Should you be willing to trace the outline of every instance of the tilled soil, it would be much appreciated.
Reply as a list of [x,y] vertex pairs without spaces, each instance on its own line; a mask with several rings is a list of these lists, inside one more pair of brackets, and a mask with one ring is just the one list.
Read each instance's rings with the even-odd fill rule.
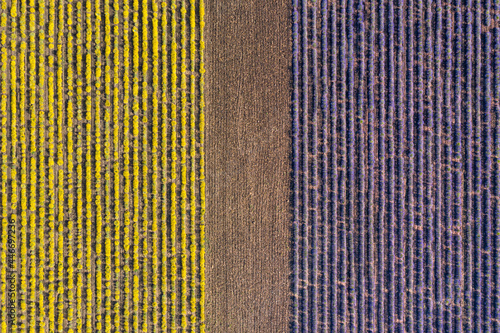
[[285,0],[273,1],[256,0],[244,1],[207,1],[206,15],[207,75],[206,104],[207,208],[206,222],[207,330],[211,332],[284,332],[288,331],[290,298],[289,277],[289,259],[291,218],[289,197],[290,175],[290,116],[291,16],[290,2]]

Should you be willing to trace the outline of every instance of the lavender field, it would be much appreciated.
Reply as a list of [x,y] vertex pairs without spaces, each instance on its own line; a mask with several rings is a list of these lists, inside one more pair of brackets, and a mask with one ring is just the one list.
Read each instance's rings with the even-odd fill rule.
[[347,0],[293,0],[293,93],[292,97],[293,173],[293,239],[291,288],[293,293],[291,332],[500,332],[500,1],[383,0],[377,1]]

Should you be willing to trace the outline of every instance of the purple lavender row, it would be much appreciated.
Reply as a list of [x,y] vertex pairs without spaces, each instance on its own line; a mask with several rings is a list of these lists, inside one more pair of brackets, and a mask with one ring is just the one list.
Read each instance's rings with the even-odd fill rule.
[[[310,326],[311,332],[317,332],[318,314],[318,293],[317,289],[318,275],[318,223],[318,198],[318,160],[317,158],[318,154],[317,147],[318,131],[317,127],[318,117],[318,72],[317,49],[317,0],[312,0],[311,17],[311,35],[312,71],[311,107],[312,115],[312,137],[310,151],[312,161],[311,172],[311,181],[310,185],[311,191],[311,244],[310,248],[312,257],[310,277]],[[307,223],[310,221],[304,221]]]
[[[494,111],[496,120],[495,133],[495,140],[494,144],[495,148],[495,156],[497,161],[495,170],[494,185],[495,196],[494,211],[494,249],[493,253],[494,259],[493,273],[494,279],[494,300],[492,306],[493,331],[497,332],[500,331],[500,164],[498,160],[500,157],[500,105],[495,103]],[[496,27],[494,30],[494,72],[493,76],[494,84],[494,97],[497,102],[500,98],[500,28]],[[500,0],[495,0],[495,19],[498,23],[500,19]]]
[[425,73],[425,89],[427,117],[427,129],[425,137],[425,168],[426,172],[425,215],[424,237],[425,247],[424,259],[425,265],[425,292],[424,296],[425,300],[424,312],[424,316],[427,320],[424,323],[424,332],[434,332],[434,289],[435,291],[434,281],[435,255],[433,250],[434,242],[434,218],[433,213],[434,201],[433,197],[435,189],[434,187],[433,168],[434,157],[433,154],[433,143],[434,139],[432,130],[434,126],[433,113],[434,106],[433,99],[434,72],[433,69],[433,40],[432,35],[433,29],[432,0],[428,0],[426,4],[425,25],[426,35],[425,50],[427,67]]
[[[376,312],[377,322],[376,331],[381,332],[385,332],[385,297],[386,299],[385,291],[386,287],[385,282],[385,264],[386,260],[385,253],[385,214],[386,201],[385,197],[386,187],[385,185],[386,181],[385,177],[386,169],[386,150],[385,146],[386,134],[385,121],[386,113],[385,96],[386,92],[385,81],[385,39],[384,30],[385,28],[384,9],[378,11],[379,17],[379,32],[378,36],[380,53],[378,62],[379,68],[380,92],[379,97],[380,102],[379,113],[378,147],[379,171],[378,185],[379,197],[378,205],[379,207],[377,218],[378,222],[377,255],[377,305]],[[378,4],[383,9],[384,0],[380,0]]]
[[328,216],[328,187],[329,183],[328,174],[328,119],[329,119],[328,88],[328,4],[326,0],[321,0],[321,104],[322,130],[321,134],[322,142],[321,165],[321,187],[322,191],[321,196],[322,200],[321,211],[322,231],[320,235],[322,243],[321,272],[321,294],[320,303],[322,304],[321,317],[321,324],[320,331],[327,331],[329,327],[328,324],[328,315],[330,308],[328,298],[328,292],[330,280],[329,275],[330,269],[327,263],[329,262],[329,246],[330,232],[328,227],[329,223]]
[[293,134],[293,189],[294,193],[293,200],[294,200],[293,207],[293,280],[292,284],[293,296],[292,332],[298,332],[299,310],[299,229],[300,225],[299,206],[299,179],[300,175],[299,170],[299,161],[300,157],[299,142],[299,101],[300,97],[299,92],[299,70],[300,72],[298,57],[299,59],[299,44],[298,21],[298,0],[293,0],[293,83],[294,87],[292,99],[293,101],[293,108],[292,112],[293,116],[292,130]]
[[[368,199],[367,219],[368,225],[368,240],[367,259],[368,263],[367,292],[367,316],[366,320],[367,324],[367,331],[372,332],[376,330],[375,323],[375,304],[376,300],[375,295],[375,254],[374,245],[375,231],[374,226],[375,218],[374,214],[375,204],[374,198],[375,188],[375,178],[374,174],[375,158],[374,146],[375,134],[375,117],[374,113],[375,109],[374,76],[375,75],[374,60],[375,56],[374,51],[375,45],[374,45],[376,25],[376,18],[375,1],[371,1],[370,18],[369,46],[368,73],[368,86],[367,90],[368,96],[368,185],[367,189]],[[383,297],[381,294],[379,297]]]
[[437,332],[443,332],[443,305],[442,284],[441,241],[441,228],[442,214],[441,210],[442,206],[441,151],[442,144],[441,140],[442,130],[441,132],[442,121],[442,90],[441,67],[441,58],[442,12],[441,0],[437,0],[436,5],[437,9],[436,16],[436,27],[435,31],[436,35],[435,56],[436,82],[436,101],[435,108],[436,112],[435,117],[435,146],[436,152],[435,161],[436,165],[435,170],[436,170],[435,205],[435,215],[434,220],[435,224],[434,228],[435,232],[435,296],[435,328]]
[[355,179],[355,162],[354,131],[355,133],[354,122],[355,110],[356,106],[354,98],[354,17],[353,0],[348,0],[347,15],[348,28],[347,33],[347,65],[348,70],[347,75],[347,103],[348,107],[347,112],[347,159],[349,163],[348,168],[348,212],[346,218],[348,222],[347,242],[348,264],[349,268],[348,289],[348,313],[349,317],[348,322],[349,332],[357,332],[356,279],[356,257],[354,241],[355,227],[356,222],[355,217],[355,192],[356,188]]
[[330,128],[331,136],[331,167],[332,173],[330,182],[331,184],[331,230],[330,234],[331,244],[331,262],[332,266],[331,271],[330,295],[331,299],[330,306],[331,317],[328,322],[332,332],[337,332],[337,255],[337,226],[337,207],[338,194],[337,155],[337,114],[338,114],[336,85],[337,83],[337,33],[337,12],[336,3],[333,1],[331,13],[331,27],[332,31],[331,48],[332,52],[331,59],[331,75],[330,114],[331,124]]
[[357,194],[358,207],[358,214],[357,219],[359,226],[359,230],[357,258],[359,259],[359,265],[354,265],[358,270],[357,274],[358,278],[357,299],[358,324],[356,329],[360,332],[365,332],[365,311],[366,307],[365,300],[365,237],[366,233],[365,226],[366,221],[365,202],[365,163],[364,150],[365,152],[363,123],[364,117],[364,91],[363,82],[366,80],[365,76],[364,35],[365,33],[363,11],[363,0],[359,0],[358,4],[357,13],[358,38],[357,57],[359,60],[359,85],[357,97],[357,141],[359,146],[358,153],[358,159],[357,168],[351,163],[351,170],[357,170],[359,176],[357,181],[359,190]]
[[464,232],[465,240],[464,244],[465,248],[464,259],[464,299],[463,328],[465,332],[469,332],[473,331],[472,315],[473,301],[472,303],[473,283],[473,276],[472,249],[473,245],[472,236],[473,215],[472,217],[473,205],[472,199],[473,197],[473,171],[472,138],[473,134],[472,119],[472,61],[473,57],[472,16],[472,0],[467,0],[466,6],[467,8],[465,21],[466,23],[466,49],[465,57],[466,61],[465,96],[465,131],[464,135],[465,141],[465,157],[466,165],[464,177],[465,181],[465,194],[464,207],[466,214],[464,221],[465,225]]
[[482,243],[482,219],[481,198],[482,176],[481,149],[481,106],[481,73],[482,69],[481,64],[482,59],[481,44],[481,9],[482,5],[481,0],[476,0],[475,17],[474,22],[475,48],[476,52],[475,65],[475,107],[476,112],[475,123],[474,139],[476,147],[475,151],[474,170],[475,179],[474,188],[474,242],[474,279],[473,315],[474,331],[479,332],[482,330],[482,297],[481,293],[482,269],[481,255]]
[[408,156],[406,200],[406,211],[408,212],[407,221],[407,234],[406,243],[407,247],[405,256],[406,262],[406,299],[405,308],[407,309],[405,318],[406,330],[409,332],[414,331],[414,300],[413,296],[415,292],[414,283],[414,230],[415,224],[413,196],[414,196],[413,188],[415,167],[414,162],[414,93],[414,74],[413,76],[414,66],[413,62],[414,58],[414,34],[413,19],[414,15],[413,8],[413,0],[409,0],[407,11],[407,53],[406,57],[407,65],[407,77],[406,81],[407,85],[407,128]]
[[342,105],[340,109],[341,126],[340,131],[337,137],[340,141],[341,157],[341,168],[339,174],[340,206],[339,215],[339,221],[342,225],[339,229],[339,237],[340,241],[339,252],[340,275],[339,282],[339,296],[340,300],[339,309],[339,318],[338,322],[339,328],[339,332],[347,332],[347,247],[347,220],[346,216],[347,206],[347,192],[346,188],[347,158],[346,126],[347,118],[347,96],[346,73],[347,64],[345,55],[347,46],[346,45],[346,0],[343,0],[341,7],[341,29],[340,65],[340,76],[339,80],[340,84]]
[[396,87],[397,91],[396,98],[396,130],[397,134],[396,141],[396,154],[397,158],[396,162],[396,185],[398,194],[396,198],[397,227],[396,244],[396,323],[395,332],[404,332],[405,297],[406,281],[405,272],[405,251],[404,247],[405,243],[404,239],[405,235],[405,215],[404,168],[405,167],[404,158],[405,154],[404,149],[404,115],[405,111],[404,106],[403,62],[404,44],[404,26],[403,22],[404,12],[404,0],[399,0],[397,8],[396,20],[397,32],[397,41],[396,70],[397,76]]
[[443,281],[444,291],[443,325],[444,331],[448,332],[452,330],[452,298],[453,282],[452,284],[451,235],[452,216],[451,207],[451,191],[452,187],[451,170],[451,155],[452,151],[451,142],[451,71],[452,64],[451,13],[450,2],[446,2],[444,10],[445,16],[445,28],[444,45],[445,49],[444,66],[444,94],[443,117],[443,136],[445,140],[443,161],[444,167],[443,183],[444,191],[443,203],[444,205],[443,219],[444,223],[443,240],[443,255],[444,277]]
[[[500,331],[500,164],[498,160],[500,157],[500,107],[498,101],[495,105],[494,109],[496,121],[495,134],[495,140],[494,144],[495,148],[495,156],[497,160],[495,171],[494,182],[495,199],[494,208],[494,219],[495,223],[494,228],[494,264],[493,269],[494,283],[494,300],[492,306],[493,331],[497,332]],[[498,26],[494,31],[494,72],[493,76],[494,84],[494,96],[496,101],[500,100],[500,29]],[[500,20],[500,0],[495,0],[496,21]]]
[[417,50],[417,93],[416,142],[416,172],[417,176],[416,187],[416,210],[415,261],[416,271],[415,283],[416,289],[415,294],[415,326],[414,331],[419,333],[424,331],[424,302],[423,298],[424,282],[423,245],[424,211],[424,195],[423,191],[424,185],[424,160],[423,156],[424,146],[424,136],[423,132],[424,122],[424,103],[423,99],[424,83],[424,34],[423,27],[424,13],[423,2],[419,1],[417,9],[418,15],[416,30]]
[[302,203],[303,214],[302,219],[302,237],[303,242],[302,267],[303,272],[302,277],[303,284],[302,291],[302,326],[300,329],[301,332],[308,332],[308,322],[309,300],[308,285],[309,269],[308,265],[309,247],[309,233],[308,229],[309,213],[309,162],[308,157],[309,153],[308,144],[309,137],[308,124],[308,86],[309,82],[308,75],[309,70],[308,65],[308,28],[307,5],[307,0],[302,0],[302,77],[302,126],[303,130],[302,145],[303,172]]
[[394,78],[395,74],[394,57],[394,8],[393,1],[388,1],[388,18],[389,52],[388,58],[389,66],[389,80],[388,84],[389,96],[389,104],[387,114],[387,135],[389,140],[388,149],[388,175],[389,179],[388,190],[388,218],[387,222],[389,226],[387,248],[388,246],[388,270],[386,271],[387,277],[388,298],[387,317],[387,331],[393,332],[395,323],[395,290],[394,286],[395,282],[394,276],[395,266],[395,253],[394,224],[395,226],[394,213],[395,185],[394,176],[394,168],[395,164],[394,157],[394,116],[395,102],[394,91],[395,87]]
[[[488,29],[485,34],[485,73],[484,77],[485,83],[485,95],[484,108],[480,109],[484,111],[485,121],[484,141],[481,145],[484,149],[484,181],[485,185],[483,190],[484,210],[483,235],[484,233],[483,244],[483,252],[482,258],[484,263],[483,272],[482,290],[483,304],[483,332],[491,332],[491,273],[492,271],[491,256],[492,249],[491,244],[491,235],[492,231],[491,220],[491,178],[492,174],[491,161],[491,63],[491,35]],[[488,26],[491,22],[489,13],[491,5],[490,0],[486,0],[485,11],[485,25]]]
[[[486,237],[485,251],[486,257],[486,270],[485,268],[486,279],[483,283],[485,290],[486,297],[485,302],[485,321],[488,326],[488,332],[490,332],[492,328],[492,318],[494,315],[493,308],[494,296],[492,290],[492,285],[495,281],[492,281],[492,274],[494,273],[492,261],[493,253],[492,235],[494,230],[492,223],[491,192],[492,184],[491,180],[493,175],[492,163],[491,158],[492,154],[491,145],[491,117],[491,82],[492,78],[491,67],[491,31],[487,29],[486,36],[487,70],[486,77],[486,87],[487,93],[486,97],[487,101],[486,113],[487,136],[486,140],[487,144],[486,149],[487,149],[486,158],[487,177],[486,200],[487,220],[485,233]],[[486,27],[491,25],[490,11],[491,9],[491,0],[486,0]]]
[[457,0],[457,7],[455,15],[456,38],[455,57],[455,71],[454,82],[459,83],[454,85],[454,104],[455,114],[453,132],[453,140],[454,160],[456,161],[454,165],[454,180],[453,178],[454,187],[453,191],[454,195],[454,208],[453,241],[452,245],[455,251],[453,266],[453,274],[454,286],[453,290],[454,308],[453,312],[454,318],[452,331],[462,333],[463,282],[462,279],[463,256],[462,243],[462,215],[463,191],[462,184],[463,180],[462,169],[462,137],[461,133],[462,123],[462,102],[461,98],[462,88],[462,76],[461,72],[462,64],[462,18],[460,0]]
[[331,167],[332,173],[330,182],[331,184],[331,230],[329,239],[331,239],[331,264],[330,293],[331,301],[329,301],[331,317],[328,322],[332,332],[337,332],[337,265],[337,206],[338,195],[337,156],[337,93],[336,89],[337,79],[337,21],[336,17],[337,13],[336,3],[333,1],[331,12],[331,27],[332,31],[331,35],[332,39],[330,44],[332,52],[331,59],[331,78],[330,111],[331,127],[330,125],[331,139]]

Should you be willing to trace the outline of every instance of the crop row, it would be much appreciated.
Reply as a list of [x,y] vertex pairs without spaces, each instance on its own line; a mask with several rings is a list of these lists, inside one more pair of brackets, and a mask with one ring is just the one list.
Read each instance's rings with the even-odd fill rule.
[[[1,162],[1,181],[0,190],[1,195],[0,199],[2,207],[1,213],[3,217],[1,222],[2,228],[2,237],[0,255],[0,261],[5,262],[7,258],[7,231],[8,219],[6,218],[8,213],[7,202],[7,186],[8,182],[7,167],[8,160],[7,151],[7,136],[8,96],[7,75],[9,60],[8,62],[7,28],[7,2],[4,0],[1,3],[1,8],[4,13],[0,18],[0,47],[1,55],[0,59],[1,63],[1,83],[0,87],[1,91],[0,110],[0,128],[1,134],[0,151],[2,155]],[[7,306],[6,302],[7,298],[7,270],[5,265],[2,265],[0,272],[0,300],[2,313],[0,317],[1,324],[0,329],[2,333],[7,331]]]
[[[121,304],[120,300],[122,292],[121,270],[122,255],[120,250],[122,247],[120,230],[122,226],[120,207],[120,185],[119,140],[120,127],[115,124],[119,124],[120,110],[120,93],[119,88],[120,78],[119,74],[120,68],[120,52],[119,48],[120,32],[119,26],[120,21],[120,17],[119,13],[120,5],[118,0],[114,0],[113,3],[114,14],[113,19],[113,84],[113,101],[112,112],[113,110],[112,123],[116,125],[113,128],[113,142],[112,146],[113,158],[113,214],[114,236],[113,247],[114,251],[113,253],[114,261],[111,265],[110,272],[115,274],[115,289],[113,295],[113,307],[111,319],[116,330],[121,329]],[[114,265],[115,269],[111,270]],[[111,122],[110,118],[107,122]]]
[[77,138],[76,159],[77,166],[76,197],[76,261],[77,270],[76,285],[76,299],[75,316],[76,318],[74,328],[77,333],[81,333],[83,329],[83,286],[84,282],[83,267],[83,176],[83,129],[81,125],[83,118],[83,81],[81,78],[82,74],[83,50],[83,37],[82,32],[83,26],[82,3],[76,3],[76,72],[77,88],[75,97],[76,101],[77,116],[76,120],[78,124],[76,134]]
[[[26,2],[21,0],[20,5],[19,29],[21,42],[19,46],[19,100],[18,104],[19,120],[18,128],[19,132],[20,152],[20,160],[21,164],[20,169],[20,204],[21,212],[20,216],[21,224],[19,236],[20,248],[20,273],[19,277],[20,287],[18,290],[19,308],[19,312],[20,318],[24,321],[26,320],[27,300],[27,285],[26,281],[27,273],[27,212],[28,208],[27,204],[27,147],[26,130],[27,126],[26,117],[26,95],[27,91],[26,82],[27,72],[26,74],[27,50],[26,19]],[[26,325],[23,321],[18,327],[22,330],[26,329]]]

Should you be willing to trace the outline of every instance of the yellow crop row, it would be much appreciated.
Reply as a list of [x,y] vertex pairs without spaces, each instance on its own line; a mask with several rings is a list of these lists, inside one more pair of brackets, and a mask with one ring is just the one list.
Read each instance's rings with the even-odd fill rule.
[[[176,322],[176,306],[177,298],[176,294],[177,268],[177,252],[176,248],[177,228],[177,218],[176,214],[177,206],[177,193],[176,182],[177,176],[176,172],[177,154],[177,135],[176,131],[177,121],[176,111],[177,93],[177,45],[175,37],[171,41],[171,93],[172,97],[171,108],[171,125],[172,129],[171,138],[171,177],[172,181],[171,186],[171,252],[172,256],[171,261],[171,331],[173,333],[177,331]],[[177,36],[176,35],[176,0],[171,0],[171,7],[172,16],[171,21],[171,36]]]
[[113,100],[113,156],[114,162],[113,166],[114,182],[114,236],[115,234],[114,243],[114,264],[115,268],[114,272],[116,277],[116,286],[114,296],[113,320],[115,331],[119,331],[121,319],[120,312],[120,293],[121,286],[120,281],[121,251],[120,236],[121,232],[120,209],[120,181],[119,144],[119,131],[120,127],[117,125],[119,122],[120,100],[119,83],[120,56],[119,49],[119,12],[120,8],[118,0],[114,0],[114,33],[113,56],[113,72],[114,76]]
[[132,297],[133,304],[132,319],[132,330],[138,333],[139,327],[139,319],[138,315],[139,311],[139,259],[138,255],[139,249],[139,18],[139,0],[133,0],[133,14],[132,18],[133,24],[132,33],[133,49],[133,84],[132,88],[133,94],[133,103],[132,107],[133,113],[132,131],[133,137],[133,183],[132,187],[133,193],[133,221],[132,225],[133,229],[133,265],[132,276],[133,280]]
[[[11,170],[11,209],[16,211],[17,207],[17,152],[17,103],[17,96],[16,92],[17,88],[17,84],[11,84],[11,139],[13,168]],[[11,60],[10,77],[13,82],[17,82],[17,76],[16,47],[15,41],[11,41]],[[13,19],[12,24],[12,28],[14,32],[17,24]],[[17,216],[13,213],[11,219],[17,221]],[[17,324],[15,323],[10,327],[15,330],[17,329]],[[11,278],[10,284],[18,282],[16,278],[13,282]],[[17,301],[14,308],[17,313]],[[14,265],[17,270],[17,261]]]
[[[8,179],[7,174],[7,130],[6,126],[7,114],[7,80],[7,47],[6,41],[7,35],[5,31],[7,26],[7,20],[6,15],[2,15],[1,21],[2,29],[2,36],[1,40],[2,44],[2,157],[2,207],[4,217],[2,221],[2,263],[7,257],[5,250],[7,247],[7,229],[8,221],[6,217],[8,213],[7,201],[7,183]],[[1,275],[2,289],[2,323],[1,328],[2,332],[7,332],[7,288],[6,265],[2,265]],[[10,74],[12,79],[12,73],[14,70],[14,78],[16,77],[15,72],[15,56],[11,55],[10,68]],[[15,107],[13,110],[11,100],[11,122],[16,121]],[[11,207],[15,205],[15,194],[13,190],[11,194]],[[16,43],[11,43],[11,50],[13,55],[15,54]],[[10,91],[11,97],[15,92],[15,84],[13,84]],[[13,131],[11,140],[12,145],[16,135],[15,131]],[[2,1],[2,10],[6,10],[6,3]],[[15,21],[12,19],[12,30],[15,31]],[[12,149],[12,156],[15,156],[15,152]],[[14,182],[12,179],[11,184]]]
[[86,280],[86,315],[85,324],[86,332],[89,333],[93,332],[92,317],[92,305],[93,295],[91,285],[91,276],[92,232],[92,173],[92,158],[91,145],[92,139],[91,135],[92,123],[92,100],[91,96],[92,88],[92,37],[93,33],[92,24],[92,0],[86,0],[86,6],[85,10],[86,16],[86,68],[85,72],[86,84],[86,92],[88,93],[86,97],[86,150],[85,173],[86,215],[86,238],[85,242],[86,256],[85,262]]
[[128,1],[124,1],[123,12],[123,40],[124,44],[123,55],[124,72],[123,77],[123,108],[124,112],[123,125],[123,134],[124,170],[123,174],[124,178],[124,218],[124,264],[123,287],[124,294],[125,299],[123,307],[124,318],[123,323],[123,331],[128,332],[129,328],[130,300],[129,296],[130,290],[130,256],[129,252],[130,246],[129,232],[130,220],[130,199],[129,195],[130,189],[130,177],[129,168],[130,158],[129,154],[130,150],[129,127],[130,122],[129,101],[130,96],[129,89],[129,69],[130,65],[129,54],[130,50],[129,31],[129,9]]
[[148,208],[149,204],[148,193],[148,145],[147,131],[148,115],[148,88],[147,84],[148,62],[148,0],[142,0],[142,78],[142,141],[142,172],[143,176],[142,193],[142,202],[143,206],[142,213],[142,233],[141,237],[143,242],[142,251],[144,258],[144,263],[142,266],[142,311],[141,330],[147,333],[148,313],[148,298],[149,294],[148,271],[148,219]]
[[19,304],[19,309],[17,314],[21,322],[19,328],[23,331],[26,327],[24,321],[26,318],[26,300],[27,286],[26,282],[27,270],[27,207],[27,161],[26,128],[26,120],[25,116],[26,104],[26,97],[25,93],[26,89],[26,51],[27,47],[26,38],[26,1],[20,1],[20,12],[19,29],[21,38],[19,60],[19,136],[21,159],[21,179],[20,183],[21,193],[21,217],[20,240],[20,273],[19,277],[20,283],[20,288],[18,292]]
[[64,273],[64,171],[61,167],[64,165],[64,146],[63,142],[64,138],[63,134],[64,120],[64,83],[63,79],[64,67],[63,68],[64,54],[63,49],[65,44],[64,37],[64,30],[65,22],[64,17],[65,11],[64,5],[60,4],[58,6],[59,11],[58,16],[57,61],[58,65],[57,70],[57,103],[58,107],[57,122],[57,152],[58,178],[58,185],[57,189],[58,197],[57,209],[58,207],[57,230],[57,251],[58,255],[57,262],[57,270],[58,286],[56,295],[57,303],[57,332],[63,332],[64,316],[64,296],[65,292]]
[[186,11],[187,13],[185,0],[181,0],[181,5],[181,146],[181,208],[181,291],[181,327],[183,333],[187,331],[187,251],[186,216],[187,212],[186,207],[187,193],[186,189],[187,185],[186,134],[186,101],[187,103],[186,93]]
[[143,221],[141,237],[143,241],[142,252],[144,260],[142,267],[142,319],[141,328],[143,332],[147,332],[148,328],[148,307],[149,299],[148,264],[149,260],[147,260],[148,256],[148,205],[149,201],[148,196],[148,149],[147,124],[148,124],[148,88],[147,84],[148,70],[148,49],[149,45],[148,40],[148,0],[142,0],[142,75],[143,79],[142,86],[142,116],[143,121],[142,128],[142,163],[143,179],[142,192],[143,214],[142,219]]
[[191,333],[195,333],[196,331],[197,311],[196,296],[196,275],[197,271],[196,260],[197,245],[196,232],[196,194],[195,190],[196,150],[196,120],[195,113],[196,109],[195,98],[195,92],[196,86],[195,79],[196,49],[196,21],[195,0],[190,0],[190,68],[191,72],[190,79],[190,101],[191,105],[190,122],[190,156],[191,160],[190,179],[190,255],[191,281],[190,285],[191,289],[190,306],[191,315],[190,317]]
[[161,265],[162,269],[161,280],[161,323],[160,327],[163,332],[167,330],[167,310],[168,306],[167,297],[168,293],[167,284],[167,239],[166,235],[167,231],[167,156],[168,149],[167,136],[168,115],[167,98],[168,73],[167,72],[168,63],[167,54],[167,3],[162,0],[162,16],[161,20],[162,32],[161,55],[162,53],[162,87],[161,102],[162,106],[161,125],[162,123],[161,146],[162,155],[161,157],[162,179],[162,189],[161,196],[162,200],[161,231],[162,236],[161,255],[162,260]]
[[[105,311],[104,316],[105,333],[111,333],[111,252],[110,201],[110,169],[108,163],[105,168],[105,231],[105,260],[104,279],[105,288],[104,307]],[[110,87],[111,79],[110,73],[109,58],[111,51],[111,38],[109,8],[109,0],[105,0],[104,4],[105,36],[104,40],[105,44],[104,65],[105,63],[105,101],[104,120],[105,124],[104,143],[104,157],[105,161],[110,161],[110,121],[111,91]]]
[[[2,221],[2,238],[1,242],[2,246],[0,250],[0,258],[4,263],[7,259],[7,231],[8,221],[7,217],[8,211],[8,204],[7,181],[8,183],[7,168],[8,159],[7,152],[7,99],[8,92],[7,77],[8,65],[7,32],[7,16],[5,13],[7,10],[7,4],[5,0],[2,0],[1,8],[4,13],[0,18],[0,23],[1,33],[0,37],[1,49],[1,103],[1,132],[2,136],[1,147],[2,160],[1,177],[1,185]],[[1,294],[0,299],[2,312],[0,330],[3,333],[7,332],[7,276],[6,265],[2,265],[0,272]]]
[[[69,26],[67,37],[67,62],[68,64],[66,77],[68,90],[68,99],[66,108],[67,128],[67,179],[68,189],[67,196],[68,214],[71,218],[74,214],[73,209],[74,205],[73,188],[73,173],[74,163],[73,156],[74,150],[73,143],[73,119],[74,115],[73,98],[74,83],[73,80],[73,41],[74,39],[72,30],[73,18],[73,7],[70,1],[67,5],[67,23]],[[68,328],[72,333],[74,330],[74,269],[73,246],[74,238],[73,221],[68,218],[67,227],[68,232],[67,253],[67,297],[68,301],[67,318],[67,324]]]
[[[29,51],[29,86],[30,96],[29,105],[31,118],[30,121],[30,151],[31,155],[30,164],[30,202],[29,206],[30,214],[30,227],[29,231],[30,235],[29,249],[36,249],[36,220],[37,200],[36,196],[37,190],[37,176],[38,172],[37,165],[37,160],[35,156],[37,144],[37,121],[38,115],[36,111],[36,59],[35,50],[36,52],[35,12],[34,8],[35,4],[35,0],[30,0],[30,11],[29,18],[30,22]],[[35,333],[36,323],[36,292],[37,288],[36,279],[36,251],[31,250],[29,258],[30,262],[29,274],[30,278],[29,283],[29,294],[28,325],[30,333]]]
[[101,12],[100,1],[95,1],[94,6],[95,19],[94,24],[95,48],[94,53],[96,57],[95,68],[95,88],[94,93],[95,97],[94,112],[95,137],[96,142],[94,146],[95,152],[95,199],[95,231],[96,229],[95,238],[96,245],[95,252],[96,257],[95,270],[95,304],[94,308],[95,318],[95,330],[100,332],[102,328],[102,263],[101,259],[102,249],[102,220],[101,173],[101,89],[102,67],[101,33],[100,29],[101,23]]
[[158,318],[157,313],[154,309],[158,308],[157,297],[158,265],[158,260],[157,256],[158,250],[158,236],[157,231],[158,227],[157,210],[158,203],[157,192],[158,166],[158,65],[158,7],[156,2],[152,2],[152,9],[153,14],[152,23],[152,35],[153,43],[152,47],[153,57],[152,78],[153,82],[152,105],[152,183],[152,224],[151,228],[152,234],[152,263],[151,267],[152,273],[152,288],[151,292],[152,296],[152,323],[151,331],[158,331]]
[[[8,196],[7,191],[7,165],[8,161],[7,150],[7,96],[8,92],[7,88],[8,52],[6,41],[7,41],[7,16],[5,13],[7,10],[7,4],[6,0],[2,0],[1,7],[3,13],[0,17],[0,31],[1,69],[1,89],[0,112],[1,120],[0,124],[1,142],[1,148],[0,152],[2,156],[1,161],[1,184],[0,188],[1,192],[2,216],[2,234],[0,254],[0,258],[1,262],[6,262],[7,256],[6,250],[7,246],[7,229],[8,221],[6,217],[8,213],[7,200]],[[5,333],[7,332],[7,281],[6,265],[2,265],[0,269],[0,301],[1,303],[0,332]]]
[[[3,13],[0,17],[0,32],[1,70],[1,86],[0,114],[1,118],[0,125],[0,132],[2,138],[0,152],[2,156],[1,161],[1,184],[0,188],[1,192],[1,199],[2,208],[1,212],[3,217],[1,222],[2,226],[2,233],[0,255],[1,262],[6,262],[7,256],[6,250],[7,246],[7,229],[8,221],[6,217],[8,213],[7,200],[7,149],[7,130],[6,126],[7,122],[7,76],[8,52],[6,43],[7,39],[7,15]],[[0,272],[0,300],[1,304],[0,327],[0,332],[5,333],[7,332],[7,281],[6,265],[1,265]],[[2,12],[7,12],[7,4],[6,0],[2,0],[1,5]]]
[[54,49],[55,5],[55,0],[49,0],[49,17],[48,32],[49,52],[51,53],[48,57],[48,79],[47,83],[48,89],[48,144],[49,150],[48,165],[49,169],[48,176],[49,212],[49,221],[48,225],[49,235],[49,253],[48,276],[49,282],[48,286],[49,320],[49,331],[55,331],[55,287],[54,283],[55,273],[55,260],[54,256],[55,248],[55,211],[54,178],[55,180],[54,159],[54,134],[55,112],[54,107],[55,101],[54,94],[54,58],[52,54]]
[[204,218],[205,214],[205,169],[204,134],[205,120],[204,109],[205,105],[204,96],[204,75],[205,71],[204,56],[204,50],[205,48],[203,31],[205,24],[204,20],[205,12],[204,0],[200,0],[199,4],[200,18],[200,28],[199,32],[200,36],[199,54],[200,62],[200,81],[199,85],[200,97],[199,135],[200,141],[200,160],[199,164],[200,168],[200,332],[205,333],[205,252],[205,222]]
[[76,5],[77,11],[76,42],[76,62],[77,92],[76,97],[77,119],[77,147],[76,151],[77,171],[77,177],[76,224],[77,233],[76,238],[77,262],[76,295],[76,315],[75,328],[77,333],[81,333],[83,328],[82,307],[83,279],[83,246],[82,241],[83,227],[82,223],[83,217],[83,195],[82,191],[83,181],[82,158],[82,151],[83,147],[82,136],[83,129],[81,124],[83,119],[82,110],[83,83],[81,79],[82,71],[82,46],[83,42],[82,37],[82,5],[78,1]]

